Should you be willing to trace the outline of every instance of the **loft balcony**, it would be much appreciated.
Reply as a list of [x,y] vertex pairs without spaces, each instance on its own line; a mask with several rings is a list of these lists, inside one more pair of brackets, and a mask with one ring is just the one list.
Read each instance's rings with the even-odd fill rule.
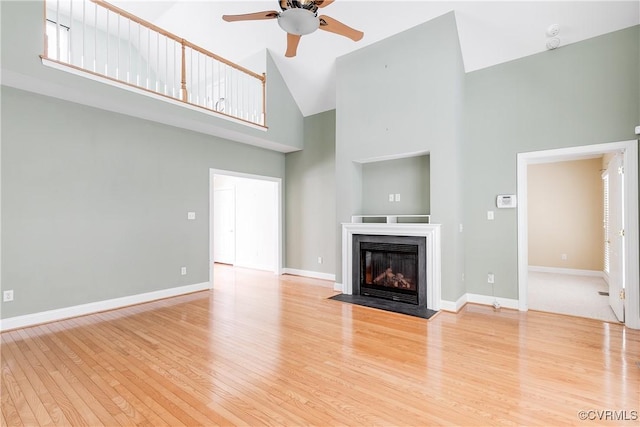
[[176,102],[207,111],[219,116],[238,120],[247,124],[266,128],[266,77],[225,59],[159,27],[102,0],[45,0],[43,62],[56,68],[157,96],[170,102]]

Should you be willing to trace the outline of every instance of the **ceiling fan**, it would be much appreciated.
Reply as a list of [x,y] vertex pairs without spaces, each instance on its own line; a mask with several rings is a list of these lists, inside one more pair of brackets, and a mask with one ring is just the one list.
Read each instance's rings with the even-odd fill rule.
[[277,19],[278,23],[283,30],[287,32],[287,42],[286,57],[295,57],[301,36],[311,33],[319,29],[341,35],[356,41],[362,39],[364,33],[354,29],[332,18],[325,15],[318,16],[318,8],[324,8],[336,0],[279,0],[280,12],[274,10],[238,15],[223,15],[222,19],[228,22],[251,20]]

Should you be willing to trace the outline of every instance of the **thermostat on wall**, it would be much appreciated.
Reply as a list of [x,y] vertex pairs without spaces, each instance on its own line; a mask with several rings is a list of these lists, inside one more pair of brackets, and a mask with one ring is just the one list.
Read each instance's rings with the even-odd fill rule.
[[498,195],[496,201],[497,208],[514,208],[517,206],[517,202],[516,195]]

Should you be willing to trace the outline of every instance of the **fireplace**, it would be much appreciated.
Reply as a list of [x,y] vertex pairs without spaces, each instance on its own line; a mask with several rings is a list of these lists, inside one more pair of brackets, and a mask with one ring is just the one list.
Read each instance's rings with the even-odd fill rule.
[[353,235],[353,271],[354,295],[379,298],[403,304],[409,304],[426,306],[426,288],[425,279],[426,275],[425,254],[426,238],[414,236],[396,236],[362,235]]
[[342,225],[342,284],[335,283],[343,293],[330,297],[336,300],[426,318],[432,317],[440,307],[441,276],[440,269],[440,225],[424,223],[346,223]]

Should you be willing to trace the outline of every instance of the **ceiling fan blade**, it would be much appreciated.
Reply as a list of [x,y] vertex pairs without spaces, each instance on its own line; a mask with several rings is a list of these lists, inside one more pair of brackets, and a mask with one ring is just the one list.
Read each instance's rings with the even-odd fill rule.
[[363,32],[354,29],[336,20],[325,15],[319,16],[320,24],[319,29],[330,32],[350,38],[354,41],[358,41],[362,39],[364,34]]
[[265,11],[259,12],[246,14],[234,15],[223,15],[222,19],[228,22],[242,21],[251,20],[259,20],[274,19],[278,17],[278,11]]
[[315,0],[315,3],[319,8],[323,8],[329,5],[335,1],[336,0]]
[[301,35],[296,35],[289,33],[287,33],[287,49],[285,55],[287,57],[295,57],[297,52],[297,48],[301,38]]

